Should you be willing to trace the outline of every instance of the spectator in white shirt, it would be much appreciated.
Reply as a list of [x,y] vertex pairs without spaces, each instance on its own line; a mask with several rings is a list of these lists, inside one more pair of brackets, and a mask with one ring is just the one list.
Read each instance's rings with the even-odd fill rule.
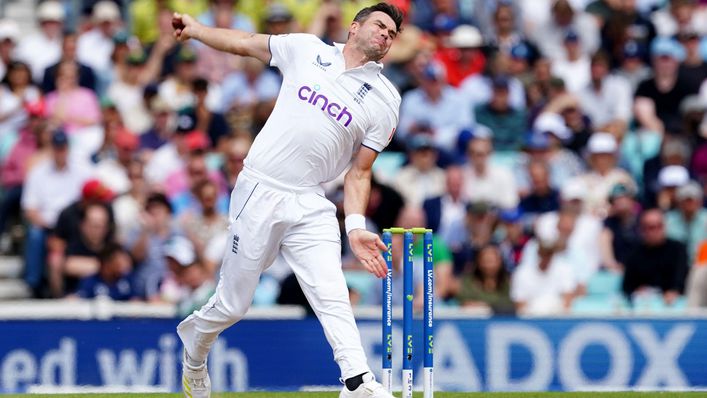
[[511,171],[500,165],[493,164],[490,160],[493,150],[492,143],[490,137],[476,137],[471,139],[468,145],[467,154],[469,161],[468,165],[464,167],[464,173],[465,199],[471,202],[486,202],[503,209],[515,208],[519,201],[519,197],[514,177]]
[[610,74],[610,59],[605,52],[601,51],[592,55],[590,71],[591,80],[589,84],[581,89],[578,94],[583,112],[588,115],[595,127],[600,130],[605,130],[613,126],[621,131],[625,130],[631,118],[632,96],[631,87],[625,78]]
[[61,56],[61,43],[65,17],[65,11],[60,2],[53,0],[43,1],[38,7],[36,14],[40,29],[37,33],[25,37],[20,41],[15,54],[18,60],[21,60],[29,64],[32,70],[32,75],[35,82],[41,81],[46,68],[58,62]]
[[25,281],[37,293],[40,288],[45,271],[46,239],[48,232],[54,228],[60,212],[66,207],[79,198],[83,184],[88,177],[85,169],[78,167],[73,163],[69,162],[69,152],[68,137],[64,131],[58,130],[52,135],[52,149],[50,158],[35,166],[28,174],[21,200],[22,209],[29,223],[25,249],[26,270]]
[[441,196],[445,190],[445,174],[443,170],[437,166],[438,152],[434,145],[430,136],[426,134],[416,134],[408,139],[408,146],[409,150],[408,154],[410,163],[406,166],[402,168],[396,176],[394,186],[403,197],[407,206],[420,207],[425,200],[434,197]]
[[[580,36],[579,41],[581,44],[581,53],[586,55],[593,53],[599,48],[600,40],[598,25],[593,17],[587,13],[582,11],[576,11],[571,5],[569,0],[556,0],[552,6],[550,21],[539,26],[533,33],[533,37],[538,45],[542,54],[554,61],[565,58],[562,46],[562,42],[566,34],[569,30],[573,30]],[[536,7],[536,0],[530,2]]]
[[562,79],[567,90],[572,93],[576,93],[589,84],[590,80],[590,61],[588,56],[582,52],[580,37],[578,33],[571,30],[564,35],[564,43],[565,57],[554,60],[552,66],[553,75]]
[[92,29],[80,35],[78,42],[78,57],[79,61],[89,66],[100,73],[110,69],[111,57],[113,51],[114,45],[113,37],[117,32],[121,24],[121,18],[120,11],[115,2],[108,0],[103,0],[94,5],[92,13],[92,18],[94,25]]

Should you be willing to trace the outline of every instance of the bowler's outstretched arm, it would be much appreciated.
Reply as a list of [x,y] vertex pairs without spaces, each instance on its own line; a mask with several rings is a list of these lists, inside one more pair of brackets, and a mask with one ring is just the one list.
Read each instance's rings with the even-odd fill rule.
[[180,41],[185,41],[189,39],[195,39],[215,49],[226,52],[238,55],[255,57],[266,64],[270,62],[271,55],[268,44],[270,36],[265,34],[252,33],[234,29],[213,28],[201,24],[192,17],[185,14],[174,13],[172,21],[172,24],[175,29],[174,34],[175,38]]

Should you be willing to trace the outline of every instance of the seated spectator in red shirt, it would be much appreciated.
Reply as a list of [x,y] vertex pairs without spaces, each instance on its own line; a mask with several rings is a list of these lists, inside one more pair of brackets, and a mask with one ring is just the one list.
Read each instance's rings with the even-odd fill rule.
[[81,298],[88,298],[107,297],[113,300],[120,301],[131,300],[134,296],[134,289],[131,276],[131,272],[133,267],[132,260],[128,252],[118,244],[108,244],[105,249],[101,251],[98,257],[100,265],[98,273],[84,278],[80,280],[78,289],[75,295]]

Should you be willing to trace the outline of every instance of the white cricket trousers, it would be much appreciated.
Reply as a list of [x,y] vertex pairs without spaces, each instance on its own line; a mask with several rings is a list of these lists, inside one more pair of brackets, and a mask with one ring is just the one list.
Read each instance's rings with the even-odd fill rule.
[[318,187],[303,189],[284,185],[250,169],[244,169],[239,176],[231,197],[229,213],[229,240],[220,273],[220,279],[214,294],[206,304],[179,324],[177,331],[189,356],[199,362],[206,360],[211,347],[221,332],[241,319],[251,304],[261,273],[277,259],[290,265],[309,303],[320,321],[344,379],[370,371],[350,305],[347,287],[341,266],[341,244],[335,205],[323,196],[323,190]]

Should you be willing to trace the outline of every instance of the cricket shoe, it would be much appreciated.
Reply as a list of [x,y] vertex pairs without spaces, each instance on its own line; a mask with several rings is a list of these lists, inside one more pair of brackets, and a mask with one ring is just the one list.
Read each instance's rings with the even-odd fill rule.
[[182,365],[182,386],[185,398],[210,398],[211,394],[211,384],[206,363],[198,367],[189,366],[185,358]]
[[369,372],[363,375],[363,382],[355,391],[349,391],[347,387],[344,386],[338,398],[395,398],[391,393],[387,392],[383,386],[375,380],[373,374]]

